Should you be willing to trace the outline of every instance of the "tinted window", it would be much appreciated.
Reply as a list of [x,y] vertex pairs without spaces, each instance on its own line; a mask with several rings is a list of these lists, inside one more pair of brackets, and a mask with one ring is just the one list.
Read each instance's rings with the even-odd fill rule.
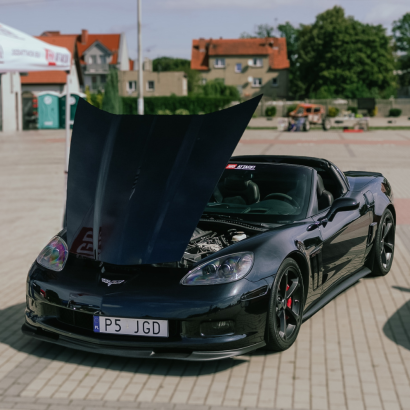
[[278,164],[237,164],[228,164],[213,194],[204,211],[206,213],[213,213],[231,215],[249,221],[273,222],[301,220],[305,218],[310,200],[312,176],[313,170],[308,167]]

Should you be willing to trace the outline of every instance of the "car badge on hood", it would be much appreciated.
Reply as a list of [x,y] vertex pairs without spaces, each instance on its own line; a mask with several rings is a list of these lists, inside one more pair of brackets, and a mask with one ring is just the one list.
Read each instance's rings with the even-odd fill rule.
[[214,189],[261,99],[262,95],[226,109],[202,115],[115,115],[98,109],[80,98],[76,112],[71,142],[67,190],[67,244],[71,253],[81,254],[102,262],[119,265],[153,264],[180,260]]
[[102,282],[107,284],[108,286],[120,284],[126,281],[124,280],[111,280],[103,278],[102,277]]

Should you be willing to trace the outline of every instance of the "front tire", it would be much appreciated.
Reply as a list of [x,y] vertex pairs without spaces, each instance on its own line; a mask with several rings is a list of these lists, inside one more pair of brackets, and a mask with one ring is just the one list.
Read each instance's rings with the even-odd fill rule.
[[302,322],[302,317],[304,302],[303,280],[301,272],[298,265],[293,259],[287,258],[283,262],[276,275],[271,294],[267,325],[266,338],[266,345],[268,350],[280,352],[289,349],[295,341],[299,332]]
[[393,261],[394,255],[395,233],[395,225],[394,218],[390,210],[386,209],[382,216],[374,241],[374,266],[372,272],[373,276],[385,276],[390,271]]

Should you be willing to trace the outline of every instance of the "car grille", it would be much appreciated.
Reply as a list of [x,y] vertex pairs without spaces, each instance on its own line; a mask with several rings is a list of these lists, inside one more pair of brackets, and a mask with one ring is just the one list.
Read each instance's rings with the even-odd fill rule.
[[68,325],[73,326],[87,330],[93,330],[93,315],[86,313],[80,312],[73,310],[62,308],[58,308],[58,312],[57,319],[61,322]]

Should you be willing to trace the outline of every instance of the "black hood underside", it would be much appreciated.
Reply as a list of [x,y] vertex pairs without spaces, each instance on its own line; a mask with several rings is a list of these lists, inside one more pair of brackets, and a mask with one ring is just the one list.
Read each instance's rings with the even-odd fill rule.
[[76,115],[71,144],[67,193],[67,241],[70,252],[84,255],[107,263],[119,265],[150,264],[168,262],[180,260],[206,205],[223,171],[262,97],[257,97],[244,103],[211,114],[186,116],[130,115],[114,115],[98,109],[80,99]]

